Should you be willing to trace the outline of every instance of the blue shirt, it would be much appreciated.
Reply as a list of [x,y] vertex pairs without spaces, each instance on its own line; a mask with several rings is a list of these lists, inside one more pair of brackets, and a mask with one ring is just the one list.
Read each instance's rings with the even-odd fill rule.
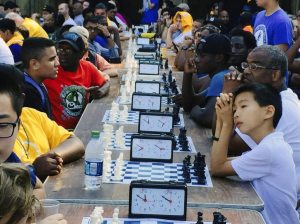
[[220,72],[215,74],[212,78],[210,82],[209,87],[208,86],[206,97],[218,97],[222,91],[224,82],[224,78],[225,74],[229,73],[229,70],[225,69],[227,70],[220,71]]
[[141,23],[144,24],[156,23],[158,19],[159,0],[149,0],[152,4],[156,4],[155,5],[152,9],[146,9],[144,12],[142,16]]
[[264,10],[258,13],[256,17],[254,28],[254,35],[256,39],[257,43],[257,46],[266,45],[266,44],[271,45],[287,44],[290,48],[293,42],[293,31],[291,22],[287,14],[281,9],[279,9],[271,15],[269,16],[265,16],[266,11]]
[[[17,155],[13,152],[12,152],[8,158],[7,158],[5,162],[8,163],[21,163],[21,161]],[[32,166],[27,166],[30,176],[31,182],[31,184],[34,188],[36,184],[36,176],[34,172],[34,170]]]

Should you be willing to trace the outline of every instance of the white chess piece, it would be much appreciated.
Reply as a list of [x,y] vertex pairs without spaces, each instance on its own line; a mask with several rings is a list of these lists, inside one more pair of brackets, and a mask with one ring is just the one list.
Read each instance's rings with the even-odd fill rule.
[[98,224],[99,222],[99,220],[98,215],[94,214],[91,214],[90,217],[90,224]]
[[112,220],[112,224],[119,224],[119,222],[118,213],[114,213],[113,216]]

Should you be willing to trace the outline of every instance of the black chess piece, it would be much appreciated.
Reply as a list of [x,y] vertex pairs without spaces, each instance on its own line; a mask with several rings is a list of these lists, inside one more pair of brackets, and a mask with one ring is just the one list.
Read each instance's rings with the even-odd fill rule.
[[165,68],[163,67],[163,63],[162,54],[160,57],[160,69],[161,69]]
[[191,166],[191,157],[192,156],[188,155],[185,157],[186,163],[187,161],[187,166]]
[[167,106],[165,109],[165,112],[169,112],[170,110],[169,106],[168,108]]
[[168,61],[168,59],[165,60],[164,68],[167,69],[169,68]]
[[164,83],[167,81],[167,74],[164,72],[162,76],[162,79]]
[[213,214],[214,218],[213,220],[213,224],[226,224],[227,219],[226,218],[226,217],[219,212],[214,212]]
[[203,213],[202,212],[198,212],[197,216],[197,220],[196,224],[203,224]]
[[168,76],[168,82],[171,83],[173,79],[172,72],[172,70],[170,70]]
[[179,112],[180,108],[179,106],[175,104],[173,107],[173,120],[174,124],[179,124],[180,122]]

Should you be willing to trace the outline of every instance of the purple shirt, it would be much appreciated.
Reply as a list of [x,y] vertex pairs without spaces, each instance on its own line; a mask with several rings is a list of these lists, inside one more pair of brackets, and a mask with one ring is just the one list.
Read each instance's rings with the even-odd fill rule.
[[257,42],[257,46],[266,45],[273,45],[286,44],[290,47],[292,44],[293,40],[292,25],[290,20],[287,14],[281,9],[280,9],[275,12],[269,16],[265,16],[266,11],[264,10],[258,13],[255,21],[254,30],[254,34]]

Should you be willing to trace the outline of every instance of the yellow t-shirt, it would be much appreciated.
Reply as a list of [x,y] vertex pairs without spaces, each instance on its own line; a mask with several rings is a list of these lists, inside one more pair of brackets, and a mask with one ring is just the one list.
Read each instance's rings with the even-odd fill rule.
[[22,24],[24,27],[28,29],[29,33],[29,37],[38,37],[49,38],[48,35],[44,29],[35,21],[29,18],[25,18],[23,23]]
[[60,126],[55,122],[48,118],[46,114],[31,108],[24,107],[21,114],[20,118],[21,122],[18,133],[14,148],[14,152],[16,153],[23,163],[31,163],[39,156],[48,152],[52,149],[56,147],[68,138],[74,134]]

